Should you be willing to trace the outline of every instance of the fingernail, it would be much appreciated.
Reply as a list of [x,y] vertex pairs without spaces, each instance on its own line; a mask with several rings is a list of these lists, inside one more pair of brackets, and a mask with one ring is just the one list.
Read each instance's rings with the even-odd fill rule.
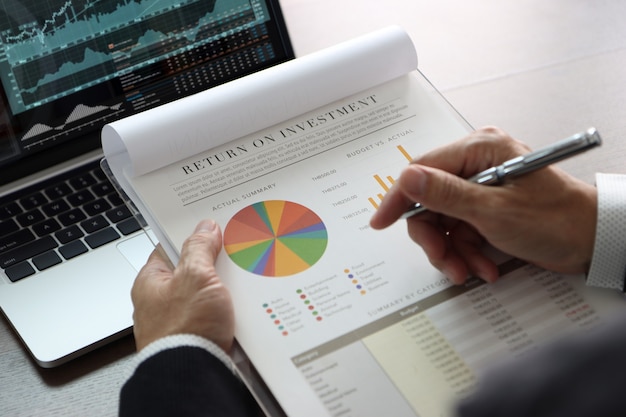
[[486,272],[478,271],[477,274],[478,277],[489,283],[492,283],[496,281],[498,277],[494,277],[493,274],[488,273]]
[[443,267],[445,268],[441,268],[441,272],[449,279],[451,280],[453,284],[458,285],[462,284],[466,281],[465,277],[459,277],[459,275],[451,268],[447,268]]
[[216,228],[216,223],[214,220],[210,219],[205,219],[198,224],[195,230],[196,234],[198,232],[213,232]]

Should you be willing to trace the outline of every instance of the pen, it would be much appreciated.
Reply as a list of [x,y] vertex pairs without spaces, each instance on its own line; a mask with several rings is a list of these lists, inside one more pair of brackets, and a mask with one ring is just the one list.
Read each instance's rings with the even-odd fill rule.
[[[497,185],[502,183],[505,179],[522,175],[528,173],[577,154],[597,146],[601,145],[602,140],[596,129],[592,127],[583,132],[578,133],[555,143],[549,146],[509,160],[500,165],[489,168],[469,178],[468,181],[483,185]],[[418,202],[413,205],[400,217],[405,219],[428,210]]]

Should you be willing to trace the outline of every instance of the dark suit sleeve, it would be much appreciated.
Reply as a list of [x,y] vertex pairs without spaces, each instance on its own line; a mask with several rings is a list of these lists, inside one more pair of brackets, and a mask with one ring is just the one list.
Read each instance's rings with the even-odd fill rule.
[[460,403],[458,410],[458,417],[493,417],[497,416],[518,417],[609,417],[626,416],[626,405],[624,394],[626,387],[626,317],[621,317],[603,329],[581,336],[566,338],[544,349],[501,367],[486,375],[476,392]]
[[142,362],[121,390],[119,417],[138,416],[258,416],[258,409],[254,400],[242,382],[218,359],[202,348],[182,346],[160,352]]

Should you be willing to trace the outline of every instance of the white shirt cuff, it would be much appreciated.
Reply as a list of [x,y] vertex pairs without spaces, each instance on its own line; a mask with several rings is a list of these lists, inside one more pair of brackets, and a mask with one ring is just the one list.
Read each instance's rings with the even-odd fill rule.
[[623,292],[626,267],[626,175],[610,174],[598,174],[596,176],[596,184],[598,191],[598,216],[593,257],[587,279],[588,284],[594,286],[617,289]]

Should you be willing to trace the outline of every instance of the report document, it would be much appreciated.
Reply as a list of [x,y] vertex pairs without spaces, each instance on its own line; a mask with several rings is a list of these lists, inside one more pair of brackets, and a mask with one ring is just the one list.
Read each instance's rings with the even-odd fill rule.
[[369,220],[403,168],[418,155],[467,135],[471,128],[418,70],[417,55],[409,36],[394,26],[107,125],[102,132],[106,160],[119,184],[144,217],[173,263],[177,262],[182,244],[202,218],[213,218],[223,231],[223,249],[217,261],[217,270],[233,296],[236,318],[236,340],[282,409],[288,415],[431,417],[448,415],[454,400],[470,391],[481,372],[500,359],[515,357],[539,346],[556,333],[589,328],[601,323],[607,304],[584,287],[583,277],[564,277],[492,251],[503,277],[493,285],[476,278],[459,287],[430,265],[422,250],[409,239],[404,220],[381,232],[369,228]]

